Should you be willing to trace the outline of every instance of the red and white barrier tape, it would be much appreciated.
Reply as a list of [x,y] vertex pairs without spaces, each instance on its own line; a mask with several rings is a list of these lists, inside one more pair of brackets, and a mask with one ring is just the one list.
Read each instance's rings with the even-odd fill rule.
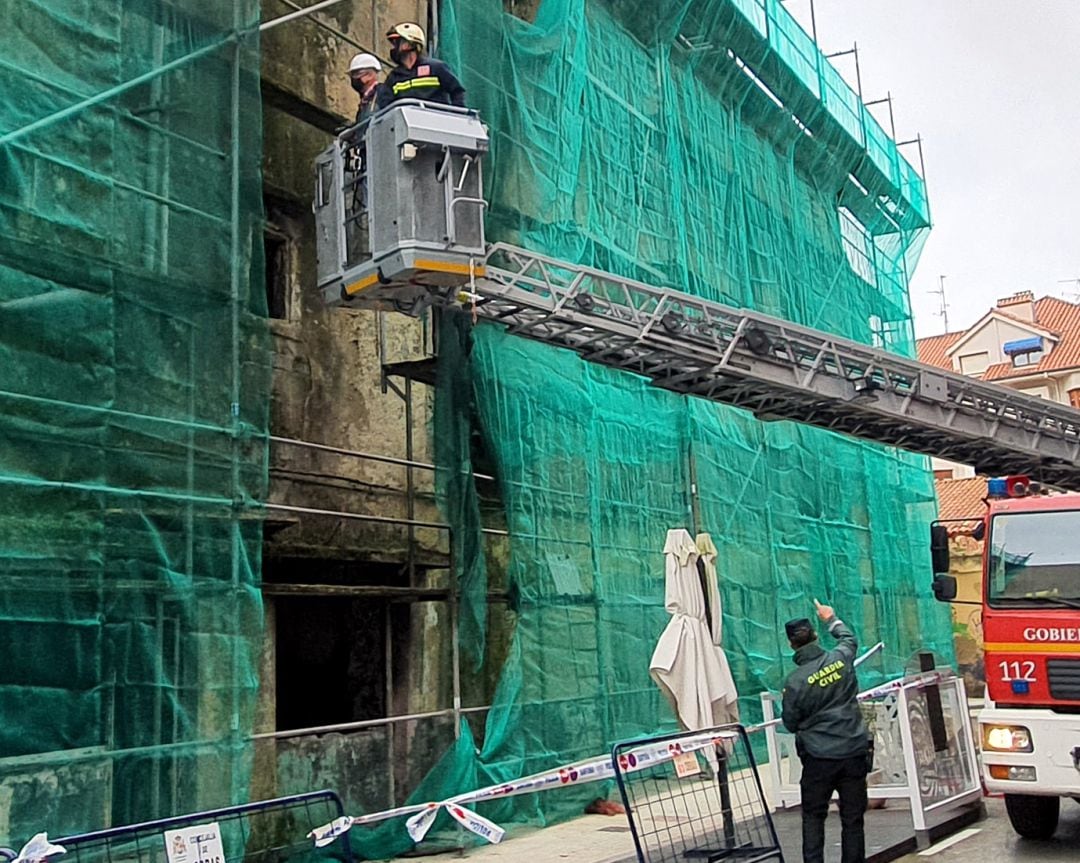
[[[318,847],[326,846],[355,825],[371,824],[397,817],[408,817],[406,828],[414,842],[419,842],[426,836],[440,811],[444,810],[467,829],[493,843],[499,843],[505,834],[503,829],[469,809],[464,805],[615,778],[616,770],[611,755],[606,755],[535,774],[507,783],[490,786],[461,794],[444,801],[400,807],[362,816],[344,816],[307,834]],[[632,773],[673,760],[679,755],[696,752],[737,738],[737,732],[731,731],[718,734],[709,733],[689,736],[680,740],[646,744],[630,750],[619,756],[619,770],[623,773]],[[905,680],[901,678],[860,694],[858,699],[865,700],[880,697],[905,685]],[[780,723],[780,718],[770,722],[747,727],[746,733],[754,733]],[[880,642],[855,661],[856,666],[882,648]]]
[[[445,810],[463,826],[493,843],[501,841],[505,832],[496,825],[468,809],[464,805],[614,778],[616,772],[612,757],[608,755],[538,773],[512,782],[495,785],[458,795],[445,801],[409,806],[358,817],[344,816],[308,834],[318,847],[326,846],[353,826],[373,823],[395,817],[408,815],[407,828],[413,840],[418,843],[426,836],[440,810]],[[635,772],[670,761],[680,755],[699,751],[738,738],[735,731],[695,735],[679,740],[648,744],[632,749],[619,756],[619,768],[624,773]]]
[[924,672],[916,677],[908,677],[896,679],[861,693],[857,696],[860,701],[875,699],[897,691],[908,686],[922,687],[947,681],[954,677],[951,671]]

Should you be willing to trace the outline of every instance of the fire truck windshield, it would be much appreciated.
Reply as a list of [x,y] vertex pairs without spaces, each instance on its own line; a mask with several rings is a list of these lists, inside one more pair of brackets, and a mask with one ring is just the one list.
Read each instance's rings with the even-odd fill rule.
[[1080,607],[1080,511],[1042,511],[1036,512],[1000,514],[992,518],[990,527],[987,595],[991,605],[1035,605]]

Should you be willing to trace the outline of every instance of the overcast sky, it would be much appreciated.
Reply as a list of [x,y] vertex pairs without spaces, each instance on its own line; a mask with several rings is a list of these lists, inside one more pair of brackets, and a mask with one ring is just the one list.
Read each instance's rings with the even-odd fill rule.
[[[814,0],[819,41],[826,54],[857,44],[865,99],[872,100],[892,93],[899,139],[923,135],[928,189],[934,226],[911,285],[916,332],[919,337],[944,332],[938,297],[930,294],[944,273],[950,330],[964,329],[985,312],[997,298],[1025,289],[1077,300],[1080,284],[1058,284],[1080,274],[1080,0]],[[787,6],[809,30],[809,0],[788,0]],[[852,58],[836,58],[833,64],[854,82]],[[917,166],[915,148],[904,149]],[[876,115],[888,129],[886,112]]]

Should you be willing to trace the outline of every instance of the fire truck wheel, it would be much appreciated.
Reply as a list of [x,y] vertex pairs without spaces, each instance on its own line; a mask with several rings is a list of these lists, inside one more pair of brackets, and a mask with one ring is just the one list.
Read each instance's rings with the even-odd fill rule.
[[1054,833],[1058,823],[1060,804],[1060,798],[1047,796],[1019,795],[1005,794],[1006,809],[1012,826],[1021,837],[1032,839],[1049,839]]

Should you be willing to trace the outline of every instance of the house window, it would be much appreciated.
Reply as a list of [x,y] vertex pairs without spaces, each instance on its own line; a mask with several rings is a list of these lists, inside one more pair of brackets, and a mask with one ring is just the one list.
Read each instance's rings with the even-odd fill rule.
[[[394,592],[409,583],[406,570],[398,564],[286,557],[263,553],[263,589],[272,599],[274,610],[274,703],[277,731],[381,719],[395,712],[408,712],[408,693],[404,688],[421,634],[413,628],[413,607]],[[417,647],[418,661],[440,661],[451,641],[433,633],[433,643],[439,646],[425,653]]]
[[987,351],[960,356],[959,360],[961,373],[967,375],[979,375],[986,371],[989,365],[989,354]]
[[1043,358],[1043,351],[1040,349],[1012,355],[1012,366],[1019,368],[1035,365]]
[[1080,409],[1080,388],[1076,388],[1068,391],[1069,405],[1074,408]]
[[1043,340],[1041,336],[1034,336],[1026,338],[1013,340],[1005,342],[1002,346],[1003,353],[1010,358],[1013,366],[1019,368],[1036,365],[1043,358]]
[[307,230],[304,213],[296,202],[268,195],[263,198],[266,216],[263,233],[265,293],[268,318],[284,320],[297,320],[299,316],[300,239]]

